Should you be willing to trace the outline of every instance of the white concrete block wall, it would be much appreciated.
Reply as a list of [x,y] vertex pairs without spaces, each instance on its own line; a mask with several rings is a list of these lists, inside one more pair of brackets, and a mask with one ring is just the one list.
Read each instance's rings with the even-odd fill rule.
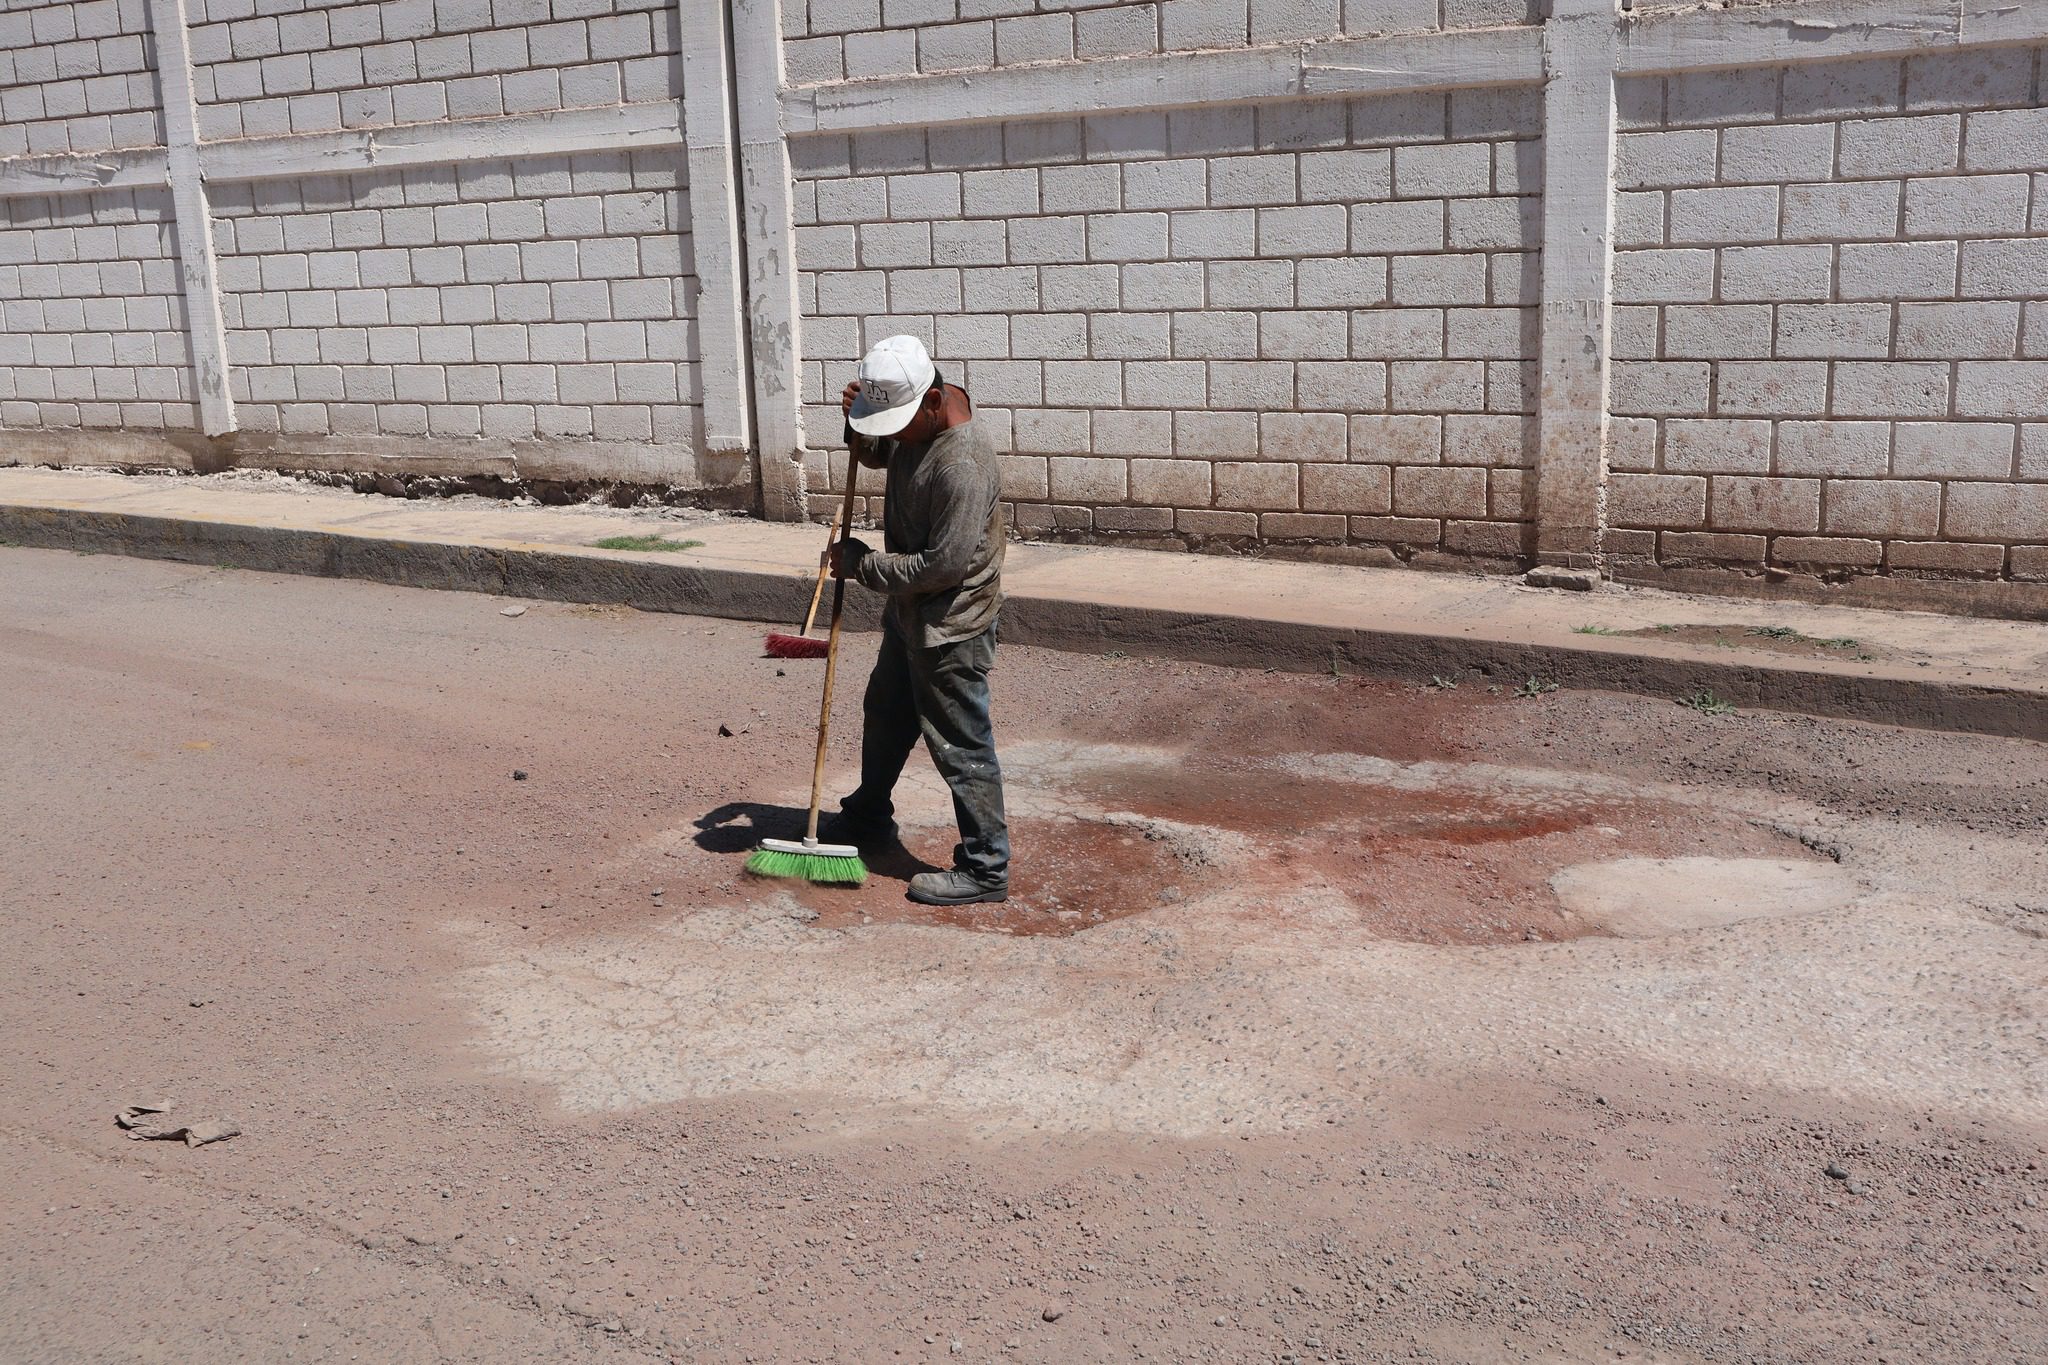
[[1375,36],[1536,23],[1542,0],[1138,0],[785,0],[783,10],[789,78],[796,85],[1075,60],[1261,46],[1352,36]]
[[486,439],[498,445],[540,439],[649,445],[650,475],[665,458],[681,476],[701,443],[702,409],[687,195],[672,152],[639,152],[524,159],[229,187],[215,192],[215,230],[238,414],[248,430],[305,436]]
[[148,0],[51,0],[45,3],[11,3],[0,9],[0,157],[153,146],[162,143]]
[[0,428],[189,431],[197,427],[172,213],[166,190],[0,199]]
[[677,6],[671,0],[316,0],[190,0],[191,37],[201,137],[219,138],[376,127],[459,118],[677,99],[681,89]]
[[[969,387],[1005,456],[1006,488],[1019,529],[1371,544],[1509,558],[1524,551],[1531,495],[1538,224],[1538,94],[1524,90],[1310,102],[796,141],[806,417],[814,445],[837,445],[836,397],[866,345],[899,330],[924,337],[944,371]],[[839,475],[814,460],[813,487]]]
[[2048,126],[2042,49],[2018,48],[1799,68],[1710,73],[1621,83],[1613,411],[1612,550],[1645,562],[2048,577]]

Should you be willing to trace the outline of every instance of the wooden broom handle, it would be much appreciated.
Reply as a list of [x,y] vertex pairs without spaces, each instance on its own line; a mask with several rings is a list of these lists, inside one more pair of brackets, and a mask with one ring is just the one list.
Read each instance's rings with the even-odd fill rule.
[[[810,843],[817,840],[831,706],[836,674],[837,653],[840,639],[846,580],[843,575],[834,578],[834,596],[829,630],[826,668],[820,714],[806,837]],[[858,454],[859,437],[855,435],[849,443],[848,473],[838,541],[842,557],[850,533],[854,510],[859,463]]]
[[[827,567],[822,560],[817,574],[814,590],[800,634],[808,638],[814,624],[827,576]],[[836,536],[840,522],[836,518],[828,535],[828,542]]]

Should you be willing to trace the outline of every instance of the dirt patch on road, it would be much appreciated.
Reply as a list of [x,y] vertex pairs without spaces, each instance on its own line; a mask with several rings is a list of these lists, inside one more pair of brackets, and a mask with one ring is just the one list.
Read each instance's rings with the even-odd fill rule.
[[1706,624],[1656,625],[1623,632],[1596,631],[1592,633],[1748,650],[1798,658],[1871,661],[1897,657],[1896,653],[1850,637],[1813,637],[1787,627]]

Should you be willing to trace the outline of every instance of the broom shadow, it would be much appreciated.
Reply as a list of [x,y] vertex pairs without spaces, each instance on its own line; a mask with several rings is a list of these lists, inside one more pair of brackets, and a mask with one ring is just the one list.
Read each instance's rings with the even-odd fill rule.
[[[693,822],[697,832],[692,839],[699,848],[720,855],[751,854],[765,838],[801,840],[809,818],[807,809],[766,803],[741,801],[726,803],[708,812]],[[871,875],[906,883],[918,872],[942,870],[911,852],[898,841],[886,848],[863,852],[863,859]]]

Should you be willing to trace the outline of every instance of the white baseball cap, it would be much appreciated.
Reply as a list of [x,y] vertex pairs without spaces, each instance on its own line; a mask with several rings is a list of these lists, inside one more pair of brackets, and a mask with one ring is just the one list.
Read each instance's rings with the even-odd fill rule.
[[898,335],[880,340],[862,359],[857,373],[858,393],[847,417],[853,430],[864,436],[892,436],[908,425],[937,374],[924,344],[914,336]]

